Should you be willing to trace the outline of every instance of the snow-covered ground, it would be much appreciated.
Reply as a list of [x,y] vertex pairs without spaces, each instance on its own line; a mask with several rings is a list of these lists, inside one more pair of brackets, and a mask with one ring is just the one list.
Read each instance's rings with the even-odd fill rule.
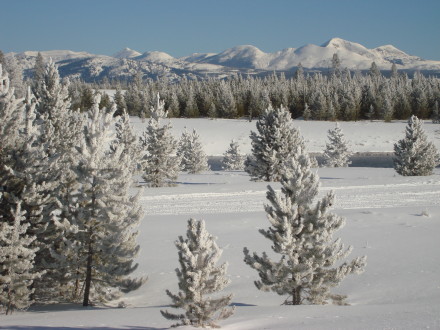
[[[223,154],[229,146],[231,139],[237,140],[243,153],[250,153],[251,147],[249,136],[251,130],[256,131],[255,125],[256,121],[255,119],[251,122],[245,119],[188,119],[175,118],[170,119],[175,137],[179,138],[185,127],[189,130],[196,129],[200,136],[206,152],[210,156],[219,156]],[[370,152],[393,152],[393,144],[404,137],[407,121],[394,121],[390,123],[386,123],[381,121],[359,121],[357,122],[339,122],[339,124],[349,142],[352,151],[361,153]],[[314,121],[294,120],[294,125],[300,128],[301,133],[305,139],[309,151],[319,153],[324,151],[327,140],[327,130],[335,128],[335,123],[326,121]],[[430,121],[425,121],[424,128],[429,139],[440,149],[440,125],[434,124]],[[133,117],[132,121],[136,130],[140,133],[145,129],[148,119],[143,123],[139,118]]]
[[[280,306],[284,299],[277,294],[258,291],[252,282],[257,279],[257,273],[243,262],[243,246],[257,252],[270,252],[270,243],[257,230],[269,226],[263,209],[267,182],[251,182],[246,172],[211,171],[196,175],[180,174],[177,188],[145,188],[141,200],[145,213],[138,240],[142,248],[138,260],[139,264],[138,275],[148,275],[149,279],[143,287],[122,298],[128,305],[126,309],[111,308],[84,308],[72,305],[33,307],[27,312],[0,317],[0,329],[25,330],[66,329],[166,329],[173,323],[161,316],[160,312],[171,302],[164,290],[177,291],[177,279],[174,270],[178,265],[177,251],[173,243],[179,235],[185,235],[187,220],[191,217],[205,220],[208,231],[218,238],[218,244],[224,251],[221,260],[229,263],[228,273],[232,282],[225,291],[234,293],[235,314],[219,324],[225,329],[440,329],[440,168],[429,177],[401,177],[389,168],[323,168],[317,169],[321,183],[321,195],[333,189],[336,196],[334,212],[347,218],[346,226],[335,234],[345,243],[354,247],[351,256],[368,255],[367,266],[363,274],[348,277],[336,291],[348,295],[349,306]],[[184,127],[197,129],[205,143],[207,155],[221,155],[227,147],[231,138],[237,138],[242,144],[244,153],[249,151],[248,133],[256,124],[238,120],[194,120],[172,119],[177,137]],[[394,141],[402,137],[405,123],[380,123],[360,122],[341,124],[355,151],[391,152]],[[324,146],[327,128],[333,127],[333,123],[297,121],[312,151],[320,151]],[[434,131],[440,127],[427,123],[424,128],[439,148],[439,140]],[[144,124],[134,118],[137,131],[141,131]]]

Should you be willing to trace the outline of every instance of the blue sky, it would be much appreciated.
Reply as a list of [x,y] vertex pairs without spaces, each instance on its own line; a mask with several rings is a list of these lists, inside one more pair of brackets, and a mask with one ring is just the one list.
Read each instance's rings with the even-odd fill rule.
[[433,60],[440,60],[440,0],[274,0],[39,0],[0,0],[0,50],[6,53],[11,51],[67,49],[109,55],[127,47],[141,52],[159,50],[176,57],[184,56],[196,52],[218,52],[237,45],[252,44],[267,53],[290,47],[299,47],[309,43],[320,45],[334,36],[360,43],[369,48],[390,44],[410,54]]

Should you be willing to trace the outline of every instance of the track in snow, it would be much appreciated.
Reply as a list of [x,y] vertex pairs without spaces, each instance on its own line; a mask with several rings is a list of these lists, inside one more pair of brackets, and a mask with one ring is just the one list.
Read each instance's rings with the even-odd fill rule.
[[[263,210],[263,206],[266,202],[266,191],[248,191],[213,193],[197,193],[166,195],[146,196],[140,197],[147,215],[203,214],[226,213],[259,212]],[[336,193],[335,208],[346,209],[385,208],[407,206],[425,206],[440,205],[440,182],[427,182],[415,184],[410,183],[379,185],[352,186],[336,187],[320,187],[320,196],[332,190]]]

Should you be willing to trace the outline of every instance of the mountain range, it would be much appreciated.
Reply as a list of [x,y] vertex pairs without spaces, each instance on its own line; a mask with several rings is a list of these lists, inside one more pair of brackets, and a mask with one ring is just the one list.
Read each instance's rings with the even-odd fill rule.
[[[242,45],[227,49],[220,53],[196,53],[180,58],[176,58],[166,53],[158,51],[150,51],[143,53],[127,48],[123,49],[112,56],[98,55],[85,52],[77,52],[66,50],[53,50],[40,52],[46,61],[50,58],[58,64],[61,77],[79,78],[85,81],[99,81],[106,77],[110,79],[130,79],[137,71],[141,70],[145,77],[153,78],[164,77],[171,79],[179,79],[184,76],[191,78],[197,77],[201,78],[211,76],[220,78],[239,73],[246,74],[260,75],[275,71],[280,71],[292,74],[300,63],[306,71],[317,71],[328,72],[333,55],[337,54],[343,67],[353,70],[368,70],[373,62],[382,70],[390,70],[394,62],[398,70],[409,72],[420,71],[427,74],[440,75],[440,61],[427,60],[406,53],[391,45],[387,45],[369,49],[360,44],[334,37],[320,46],[308,44],[298,48],[288,48],[272,53],[266,53],[251,45]],[[5,56],[15,56],[24,69],[26,74],[30,74],[38,52],[34,51],[27,51],[22,53],[9,53]]]

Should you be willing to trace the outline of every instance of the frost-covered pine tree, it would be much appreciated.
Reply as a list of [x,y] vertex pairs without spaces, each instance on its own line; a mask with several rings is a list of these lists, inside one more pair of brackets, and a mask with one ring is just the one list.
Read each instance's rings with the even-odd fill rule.
[[305,119],[306,121],[311,119],[312,115],[311,109],[310,108],[306,102],[305,104],[303,114],[304,121]]
[[245,170],[251,175],[252,179],[256,180],[275,181],[279,180],[286,169],[285,163],[291,158],[296,158],[300,155],[306,152],[305,144],[297,128],[293,127],[293,123],[289,111],[284,107],[273,109],[270,105],[256,123],[257,132],[252,131],[250,136],[252,148],[252,155],[248,157],[245,163]]
[[159,187],[172,185],[177,178],[179,170],[180,158],[177,154],[177,142],[171,134],[171,124],[162,124],[161,119],[167,118],[167,111],[165,111],[165,103],[160,98],[158,93],[157,98],[156,105],[151,108],[151,116],[146,130],[141,137],[141,145],[145,152],[143,159],[143,163],[144,173],[142,177],[150,187]]
[[199,136],[195,129],[190,133],[185,129],[179,141],[177,154],[181,160],[181,170],[187,172],[191,174],[199,173],[203,171],[210,170],[207,162],[207,157],[203,149],[201,141]]
[[343,304],[344,296],[333,294],[330,290],[338,285],[348,274],[361,272],[365,265],[366,257],[359,257],[349,262],[339,262],[351,252],[351,247],[346,248],[339,239],[333,239],[333,233],[344,225],[344,219],[336,214],[330,213],[329,209],[333,203],[334,197],[332,191],[314,205],[314,200],[318,193],[319,180],[317,175],[311,171],[310,160],[306,154],[296,158],[290,158],[288,166],[281,179],[281,192],[276,192],[272,187],[268,186],[267,198],[270,204],[265,205],[265,210],[271,226],[267,229],[259,229],[260,234],[271,241],[272,251],[282,256],[277,260],[273,260],[265,252],[260,256],[256,253],[250,254],[248,249],[244,248],[245,262],[259,273],[260,280],[254,282],[256,287],[263,291],[272,291],[287,297],[283,303],[287,305],[295,305],[307,303],[314,304],[324,304],[331,301],[337,304]]
[[436,100],[433,107],[432,116],[432,122],[437,124],[440,123],[440,119],[439,106],[438,101]]
[[6,59],[6,70],[8,73],[10,81],[11,86],[14,88],[14,92],[17,97],[24,97],[25,93],[26,93],[26,89],[25,85],[23,81],[23,68],[16,58],[16,56],[11,56],[7,58]]
[[122,147],[118,147],[114,152],[110,152],[108,142],[110,138],[113,124],[113,111],[100,111],[99,106],[99,94],[95,99],[94,107],[88,112],[89,119],[84,129],[84,137],[80,147],[80,161],[77,169],[80,186],[78,190],[77,203],[78,207],[75,221],[78,227],[77,241],[80,245],[76,264],[74,268],[79,277],[79,283],[82,288],[83,306],[89,306],[93,301],[104,302],[117,298],[123,293],[137,289],[145,281],[141,278],[133,279],[128,277],[137,267],[134,260],[139,250],[139,246],[136,242],[136,230],[142,215],[142,209],[138,201],[138,196],[130,196],[129,192],[132,180],[132,174],[130,166],[126,166],[129,156]]
[[31,305],[32,301],[30,297],[33,292],[32,286],[34,279],[38,278],[41,274],[33,270],[35,254],[36,249],[30,246],[37,237],[27,235],[26,231],[30,224],[26,222],[25,212],[21,210],[21,202],[18,201],[15,209],[11,211],[13,222],[9,223],[6,219],[0,218],[0,309],[0,313],[3,312],[10,315],[16,309],[20,310],[25,309]]
[[[135,173],[141,168],[142,149],[138,137],[135,133],[130,123],[130,118],[125,109],[122,109],[122,113],[118,121],[115,125],[116,139],[112,143],[110,147],[111,151],[114,152],[116,151],[118,147],[122,147],[125,153],[120,156],[125,158],[125,154],[128,154],[128,158],[132,167],[132,172]],[[115,104],[113,108],[114,111],[120,111]]]
[[38,101],[37,110],[40,115],[45,115],[50,120],[56,117],[58,112],[70,107],[70,100],[67,85],[62,84],[60,78],[56,64],[50,59],[45,68],[45,71],[42,77],[41,76],[42,81],[34,82],[35,87],[33,91]]
[[224,154],[222,162],[222,169],[225,170],[238,170],[240,171],[244,169],[244,164],[245,156],[240,153],[238,141],[232,140],[228,149]]
[[326,143],[326,148],[324,151],[324,166],[331,167],[347,167],[352,162],[349,159],[352,153],[348,150],[348,144],[342,131],[342,130],[337,122],[334,129],[328,131],[328,135],[329,143]]
[[408,121],[404,138],[398,141],[394,146],[394,168],[399,175],[408,176],[424,176],[431,175],[435,166],[439,163],[440,157],[439,153],[433,143],[428,141],[426,134],[423,128],[423,122],[413,115]]
[[175,269],[178,279],[179,292],[176,295],[167,290],[166,293],[172,300],[171,307],[185,310],[185,312],[180,314],[176,314],[165,311],[160,311],[165,318],[180,322],[173,326],[188,325],[196,327],[218,327],[217,321],[227,318],[233,314],[234,308],[227,307],[230,303],[232,298],[232,294],[225,296],[215,296],[216,293],[224,289],[230,282],[226,275],[227,267],[226,263],[219,266],[216,265],[221,255],[222,251],[217,245],[213,236],[207,231],[203,220],[198,221],[194,219],[189,219],[187,229],[187,237],[185,240],[181,235],[175,243],[178,250],[180,268]]

